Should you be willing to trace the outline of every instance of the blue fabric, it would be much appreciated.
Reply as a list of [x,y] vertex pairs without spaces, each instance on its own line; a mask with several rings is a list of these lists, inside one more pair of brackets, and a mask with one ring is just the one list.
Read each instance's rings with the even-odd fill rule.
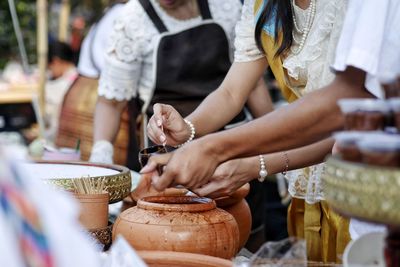
[[[271,19],[264,24],[263,29],[264,32],[273,38],[275,38],[275,24],[277,12],[277,10],[275,6],[272,12],[272,16]],[[257,23],[265,6],[267,4],[268,0],[263,0],[261,5],[256,14],[255,21]]]

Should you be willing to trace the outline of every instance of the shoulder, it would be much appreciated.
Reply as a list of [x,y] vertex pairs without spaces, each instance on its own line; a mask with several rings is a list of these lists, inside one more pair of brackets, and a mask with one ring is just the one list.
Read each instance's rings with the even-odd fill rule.
[[118,14],[115,19],[113,25],[113,30],[117,32],[122,31],[130,38],[135,40],[149,34],[155,30],[153,25],[142,6],[140,5],[139,1],[135,0],[130,0],[119,10]]

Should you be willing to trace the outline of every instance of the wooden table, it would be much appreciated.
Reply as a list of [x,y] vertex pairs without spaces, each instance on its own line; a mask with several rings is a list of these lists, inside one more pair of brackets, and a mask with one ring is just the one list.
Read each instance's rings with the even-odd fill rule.
[[37,84],[23,84],[19,85],[9,85],[7,89],[3,90],[2,88],[0,91],[0,104],[4,104],[25,103],[30,103],[35,96],[36,98],[37,92]]

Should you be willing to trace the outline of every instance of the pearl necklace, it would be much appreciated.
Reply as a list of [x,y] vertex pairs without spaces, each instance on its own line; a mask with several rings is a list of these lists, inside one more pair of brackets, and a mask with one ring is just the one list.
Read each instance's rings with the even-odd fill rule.
[[[303,29],[300,29],[297,23],[294,8],[295,4],[295,0],[292,0],[292,13],[294,28],[297,32],[301,33],[302,35],[301,39],[299,43],[299,47],[297,50],[291,49],[292,53],[296,55],[300,53],[304,47],[305,43],[306,40],[311,29],[315,16],[316,11],[316,7],[315,0],[311,0],[307,16],[306,25]],[[295,37],[293,31],[292,34],[293,38],[296,42]]]

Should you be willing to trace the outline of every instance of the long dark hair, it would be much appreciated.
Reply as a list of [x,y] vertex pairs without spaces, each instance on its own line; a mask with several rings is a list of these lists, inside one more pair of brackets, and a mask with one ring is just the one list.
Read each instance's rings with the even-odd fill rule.
[[278,39],[278,34],[280,30],[282,33],[282,41],[275,55],[275,56],[279,56],[290,48],[293,42],[292,32],[294,27],[293,22],[291,3],[291,0],[268,0],[268,3],[264,7],[258,20],[256,24],[255,31],[255,38],[257,46],[260,50],[265,53],[265,52],[262,46],[261,37],[262,29],[265,23],[270,20],[274,19],[274,13],[276,13],[275,22],[275,42],[277,45]]

